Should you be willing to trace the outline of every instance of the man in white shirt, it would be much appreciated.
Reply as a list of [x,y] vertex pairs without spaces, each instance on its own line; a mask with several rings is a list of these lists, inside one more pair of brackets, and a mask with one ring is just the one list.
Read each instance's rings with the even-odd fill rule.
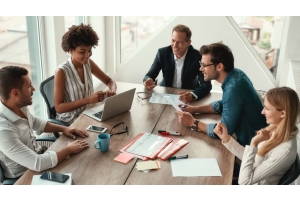
[[156,85],[154,82],[161,69],[163,74],[163,79],[159,85],[162,86],[194,90],[191,92],[182,91],[179,98],[182,102],[188,103],[194,100],[200,99],[209,93],[212,88],[211,81],[204,81],[203,74],[199,70],[200,66],[199,61],[201,61],[201,56],[198,50],[194,49],[191,43],[191,37],[192,33],[188,27],[184,25],[178,25],[173,28],[172,32],[172,36],[171,45],[163,48],[159,49],[155,59],[150,69],[143,79],[144,85],[148,90],[153,89]]
[[28,75],[28,71],[24,68],[15,66],[8,66],[0,69],[0,95],[1,99],[0,104],[0,160],[4,170],[4,175],[8,178],[15,178],[20,176],[28,169],[39,172],[54,167],[61,162],[67,157],[72,154],[80,152],[88,147],[88,142],[81,140],[76,140],[70,143],[65,147],[58,151],[48,151],[43,154],[39,154],[41,151],[41,146],[35,141],[35,137],[33,130],[38,134],[45,132],[62,132],[67,136],[75,139],[75,134],[83,138],[88,136],[87,132],[80,130],[50,123],[44,120],[39,119],[32,116],[27,107],[27,106],[32,104],[32,96],[35,89],[31,84],[31,81]]

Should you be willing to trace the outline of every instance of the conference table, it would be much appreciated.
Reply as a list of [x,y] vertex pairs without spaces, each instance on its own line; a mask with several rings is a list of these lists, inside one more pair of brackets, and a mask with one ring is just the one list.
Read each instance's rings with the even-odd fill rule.
[[[108,133],[114,125],[120,122],[124,122],[128,127],[128,134],[115,135],[111,137],[110,145],[108,151],[103,153],[94,148],[94,143],[97,139],[98,133],[88,131],[89,136],[85,138],[76,137],[77,139],[86,140],[90,147],[79,153],[70,156],[49,171],[60,173],[72,173],[72,184],[77,185],[224,185],[229,185],[232,181],[234,161],[234,156],[221,144],[221,140],[209,137],[204,133],[192,130],[188,127],[184,126],[179,123],[176,111],[171,105],[150,103],[149,98],[143,100],[139,99],[136,93],[141,92],[172,94],[177,94],[184,89],[156,86],[152,91],[147,91],[143,85],[131,83],[117,82],[117,94],[136,87],[136,91],[130,111],[126,112],[114,117],[101,122],[82,114],[69,126],[85,130],[90,125],[106,127]],[[120,163],[113,160],[120,154],[119,149],[138,134],[144,131],[154,134],[158,134],[158,130],[167,130],[180,132],[183,136],[178,136],[190,142],[174,155],[179,155],[188,154],[189,158],[216,158],[218,164],[222,175],[223,176],[173,177],[171,165],[170,161],[166,161],[160,160],[161,169],[151,170],[147,173],[136,170],[136,163],[143,160],[135,158],[126,164]],[[193,101],[190,105],[200,105],[207,104],[213,101],[221,99],[222,93],[217,91],[213,91],[201,100]],[[31,170],[27,170],[18,180],[15,185],[30,185],[32,181],[33,175],[39,175],[44,172],[35,172]],[[57,151],[66,146],[68,142],[74,141],[70,138],[62,135],[49,147],[48,151]],[[194,114],[194,117],[205,123],[212,123],[220,121],[222,115],[216,114]],[[102,102],[88,107],[89,108],[102,104]]]

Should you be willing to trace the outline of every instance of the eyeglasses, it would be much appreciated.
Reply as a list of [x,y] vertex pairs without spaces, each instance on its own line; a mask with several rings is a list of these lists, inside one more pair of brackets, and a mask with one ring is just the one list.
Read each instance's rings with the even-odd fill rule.
[[[110,136],[122,134],[127,132],[127,136],[129,132],[128,129],[127,125],[123,122],[121,122],[117,124],[111,128],[110,132]],[[123,125],[123,131],[115,133],[112,133],[112,130],[120,125]]]
[[[136,93],[138,98],[142,100],[144,100],[150,98],[152,96],[151,93],[145,92],[138,92]],[[140,95],[143,94],[145,95]]]
[[205,64],[200,61],[199,62],[201,67],[205,67],[204,68],[212,65],[216,65],[213,63],[209,64]]

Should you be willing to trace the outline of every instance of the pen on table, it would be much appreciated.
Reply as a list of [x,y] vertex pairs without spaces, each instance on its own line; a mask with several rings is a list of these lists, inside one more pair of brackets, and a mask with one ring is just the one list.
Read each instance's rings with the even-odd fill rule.
[[181,133],[172,131],[158,130],[158,134],[159,133],[163,135],[172,135],[181,136]]
[[173,156],[167,159],[170,160],[181,159],[188,158],[188,155],[180,155],[176,156]]

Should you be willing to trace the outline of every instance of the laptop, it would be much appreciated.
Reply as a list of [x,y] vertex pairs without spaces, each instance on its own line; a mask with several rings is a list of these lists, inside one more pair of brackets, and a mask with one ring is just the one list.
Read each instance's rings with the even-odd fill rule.
[[130,110],[132,105],[134,95],[136,88],[132,89],[115,95],[110,97],[106,98],[105,103],[101,105],[88,110],[85,110],[83,113],[88,116],[99,121],[103,121],[123,113]]

